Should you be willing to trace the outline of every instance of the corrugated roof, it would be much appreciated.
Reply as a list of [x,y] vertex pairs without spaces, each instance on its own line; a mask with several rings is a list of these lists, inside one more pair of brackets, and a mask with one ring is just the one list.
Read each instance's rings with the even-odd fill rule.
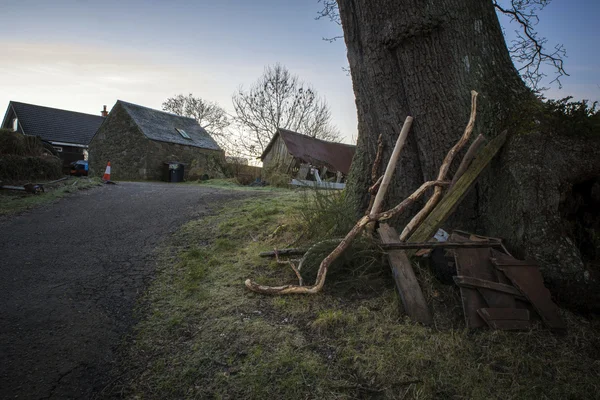
[[16,115],[24,133],[28,135],[39,136],[45,141],[54,142],[62,142],[83,145],[87,146],[104,120],[102,116],[89,114],[30,104],[11,101],[8,108],[12,107]]
[[[206,130],[201,127],[195,119],[181,116],[157,110],[118,100],[135,122],[145,136],[152,140],[160,141],[215,150],[222,150],[219,146]],[[189,135],[190,139],[184,138],[176,129],[180,129]]]
[[318,139],[295,132],[279,128],[261,156],[261,161],[266,156],[279,134],[285,142],[288,151],[292,156],[308,163],[318,166],[325,166],[332,171],[339,171],[345,174],[349,172],[356,146],[347,144],[330,142]]

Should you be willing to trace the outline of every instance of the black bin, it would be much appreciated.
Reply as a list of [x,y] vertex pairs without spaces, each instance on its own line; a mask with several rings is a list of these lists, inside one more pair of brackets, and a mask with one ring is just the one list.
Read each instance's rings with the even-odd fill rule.
[[165,162],[165,180],[168,182],[183,182],[184,178],[184,164],[179,162]]

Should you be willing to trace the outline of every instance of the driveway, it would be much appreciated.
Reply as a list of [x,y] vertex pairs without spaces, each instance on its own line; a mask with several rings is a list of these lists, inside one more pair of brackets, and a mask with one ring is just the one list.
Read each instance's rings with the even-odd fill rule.
[[154,183],[120,183],[77,193],[52,204],[16,216],[0,219],[0,398],[46,399],[61,398],[88,398],[96,396],[110,380],[109,371],[115,364],[117,346],[133,324],[132,309],[154,270],[153,251],[157,245],[184,223],[209,212],[212,205],[247,194],[195,186]]

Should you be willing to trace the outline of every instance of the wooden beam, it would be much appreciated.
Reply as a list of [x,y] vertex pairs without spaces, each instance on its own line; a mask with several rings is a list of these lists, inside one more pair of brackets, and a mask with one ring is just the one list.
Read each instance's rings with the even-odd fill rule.
[[[415,321],[428,325],[433,323],[433,320],[409,259],[403,250],[393,250],[388,253],[388,257],[397,289],[404,307],[406,314]],[[398,241],[398,235],[396,231],[387,224],[384,223],[379,226],[378,232],[383,243],[393,243]]]
[[519,290],[512,286],[500,283],[472,277],[459,275],[460,276],[454,276],[453,278],[458,287],[462,287],[479,288],[483,288],[505,293],[510,294],[520,299],[524,298],[524,296]]
[[378,245],[385,250],[399,249],[403,250],[412,249],[429,249],[442,248],[446,249],[467,248],[486,248],[493,247],[502,248],[502,243],[500,242],[489,241],[457,242],[420,242],[416,243],[410,242],[404,242],[382,243]]
[[507,131],[504,131],[483,148],[460,178],[423,222],[406,241],[409,242],[426,242],[431,238],[455,210],[458,205],[464,198],[483,170],[490,162],[504,144],[507,137]]

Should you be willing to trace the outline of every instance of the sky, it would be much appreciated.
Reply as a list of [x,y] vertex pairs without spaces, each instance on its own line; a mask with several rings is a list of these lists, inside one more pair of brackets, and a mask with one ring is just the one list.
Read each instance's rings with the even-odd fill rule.
[[[168,0],[95,0],[0,0],[0,13],[4,22],[0,25],[0,108],[4,111],[10,100],[19,101],[99,115],[103,105],[110,107],[119,99],[158,109],[167,97],[189,93],[218,103],[231,113],[231,96],[240,86],[249,87],[262,73],[266,65],[281,63],[304,81],[311,84],[330,106],[334,124],[338,126],[346,143],[355,141],[357,134],[357,120],[351,79],[342,68],[348,65],[343,40],[330,43],[321,38],[341,35],[341,27],[328,21],[315,19],[320,6],[316,0]],[[571,76],[562,78],[562,90],[555,83],[545,95],[550,98],[560,98],[571,95],[578,99],[600,100],[600,29],[596,18],[600,15],[600,0],[554,0],[540,14],[539,33],[548,38],[548,45],[563,43],[567,50],[565,68]],[[512,36],[513,29],[506,20],[502,20],[508,36]]]

